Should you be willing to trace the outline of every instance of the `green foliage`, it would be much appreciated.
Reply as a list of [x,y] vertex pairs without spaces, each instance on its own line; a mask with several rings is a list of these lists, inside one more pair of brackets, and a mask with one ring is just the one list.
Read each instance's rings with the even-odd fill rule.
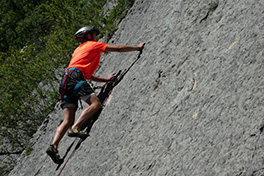
[[217,0],[213,0],[215,1],[211,1],[209,9],[209,11],[214,12],[218,6],[219,5],[219,1]]
[[20,29],[22,25],[22,23],[21,22],[27,19],[30,20],[25,16],[31,16],[31,12],[34,11],[34,8],[46,1],[40,0],[22,0],[24,1],[16,0],[2,0],[1,3],[0,20],[1,18],[0,29],[1,34],[0,37],[0,50],[1,52],[5,52],[9,50],[11,48],[18,48],[18,44],[22,42],[24,38],[23,35],[28,35],[30,31],[22,31],[25,33],[20,33]]
[[26,150],[25,155],[26,153],[26,156],[30,155],[33,150],[33,148],[31,147],[27,147]]
[[[118,29],[118,25],[120,21],[124,18],[127,12],[127,11],[123,9],[129,9],[132,5],[134,1],[130,0],[119,0],[117,3],[117,4],[114,9],[112,9],[110,13],[109,13],[107,17],[103,16],[102,17],[104,18],[99,21],[102,23],[104,23],[100,25],[105,27],[102,30],[104,34],[107,41],[110,39],[113,34],[114,31]],[[107,11],[106,13],[108,13]]]
[[7,175],[8,175],[9,169],[8,170],[8,165],[6,164],[2,165],[4,166],[0,166],[0,173],[2,176]]
[[155,81],[153,85],[153,90],[154,90],[158,89],[160,85],[162,85],[161,79],[163,71],[162,70],[158,70],[157,74],[158,72],[158,76]]
[[1,22],[0,25],[0,76],[0,123],[1,127],[0,134],[0,143],[8,146],[6,151],[0,151],[3,153],[11,153],[15,151],[21,151],[27,147],[28,141],[32,136],[45,117],[51,112],[59,98],[57,90],[60,79],[63,73],[59,71],[64,69],[68,64],[74,49],[78,44],[73,35],[80,27],[88,25],[93,25],[99,28],[103,36],[108,40],[117,28],[120,21],[126,14],[128,8],[133,4],[133,0],[118,0],[117,5],[111,10],[106,11],[102,10],[107,0],[79,0],[75,1],[69,0],[64,0],[62,4],[60,0],[4,0],[1,2],[0,13]]

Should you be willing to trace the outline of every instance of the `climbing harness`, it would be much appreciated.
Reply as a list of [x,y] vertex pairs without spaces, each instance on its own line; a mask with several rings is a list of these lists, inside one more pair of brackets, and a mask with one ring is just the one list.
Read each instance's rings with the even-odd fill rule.
[[[68,97],[65,94],[67,83],[70,76],[70,73],[75,72],[81,73],[81,71],[77,68],[71,68],[67,69],[64,75],[64,78],[62,84],[61,97],[61,101],[62,101]],[[73,95],[75,96],[80,88],[84,82],[85,81],[79,81],[75,86],[73,90]]]
[[[72,94],[70,95],[65,95],[65,94],[67,87],[67,86],[70,76],[71,78],[70,73],[75,72],[82,74],[80,70],[77,68],[70,68],[66,70],[64,76],[62,83],[61,92],[60,90],[61,96],[60,98],[61,102],[66,99],[69,98],[75,97],[78,98],[81,106],[81,109],[83,109],[82,103],[80,98],[76,96],[78,95],[78,92],[83,84],[85,83],[85,80],[82,80],[78,82],[77,83],[74,87],[72,91]],[[93,85],[92,87],[90,82],[89,84],[92,90],[94,90]]]

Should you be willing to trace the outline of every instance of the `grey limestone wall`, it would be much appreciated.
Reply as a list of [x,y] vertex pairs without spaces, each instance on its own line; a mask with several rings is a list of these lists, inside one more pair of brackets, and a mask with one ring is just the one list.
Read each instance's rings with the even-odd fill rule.
[[[91,132],[91,136],[85,141],[69,162],[63,171],[61,175],[120,176],[135,176],[139,175],[148,176],[192,176],[240,176],[263,175],[264,150],[263,133],[264,122],[263,118],[264,108],[264,63],[263,59],[264,35],[264,1],[256,0],[146,0],[136,0],[134,5],[111,40],[108,44],[128,44],[135,45],[141,42],[146,42],[146,46],[140,59],[113,92],[109,102]],[[17,166],[10,175],[36,176],[56,175],[55,166],[44,152],[51,141],[54,131],[63,116],[58,104],[32,139],[34,150],[30,156],[22,155]],[[102,57],[102,66],[97,75],[104,76],[114,71],[127,68],[137,57],[137,52],[132,53],[110,53]],[[62,156],[73,139],[65,138],[61,141],[60,152]]]

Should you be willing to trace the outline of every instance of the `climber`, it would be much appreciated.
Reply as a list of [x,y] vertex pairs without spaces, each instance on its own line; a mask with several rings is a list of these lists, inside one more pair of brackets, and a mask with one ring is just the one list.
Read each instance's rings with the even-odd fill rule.
[[[143,49],[144,43],[140,43],[140,44],[136,46],[122,45],[109,45],[102,42],[98,42],[97,36],[100,32],[95,27],[86,26],[78,30],[75,34],[76,39],[81,43],[75,50],[73,54],[70,62],[66,70],[60,85],[61,102],[61,106],[63,110],[64,119],[62,123],[58,126],[53,139],[52,143],[46,151],[46,152],[51,158],[55,163],[59,164],[63,162],[59,154],[58,149],[59,142],[67,131],[68,130],[67,136],[72,137],[86,138],[87,134],[83,133],[80,129],[82,125],[86,121],[97,111],[101,109],[102,105],[99,100],[90,84],[86,81],[87,79],[92,81],[101,82],[109,82],[114,75],[114,73],[110,74],[107,78],[98,77],[93,74],[99,65],[100,57],[102,52],[121,52],[140,51]],[[78,107],[78,99],[82,99],[84,101],[89,104],[88,108],[84,109],[80,116],[74,124],[75,114]]]

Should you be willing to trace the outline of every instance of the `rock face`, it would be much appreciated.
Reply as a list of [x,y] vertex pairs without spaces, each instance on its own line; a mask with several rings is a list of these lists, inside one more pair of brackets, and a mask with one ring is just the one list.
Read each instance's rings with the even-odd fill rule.
[[[238,175],[263,175],[264,118],[264,62],[263,58],[264,44],[264,1],[256,0],[249,1],[213,0],[194,1],[190,0],[136,0],[126,18],[121,22],[120,27],[108,44],[128,44],[135,45],[141,42],[146,42],[146,46],[140,60],[134,66],[119,85],[115,88],[109,101],[101,115],[91,131],[90,136],[81,146],[70,160],[61,175],[122,176],[131,175],[155,175],[159,176],[184,175],[204,176],[219,175],[231,176]],[[58,105],[39,129],[32,140],[34,144],[32,153],[28,156],[22,155],[17,166],[10,174],[11,176],[22,175],[46,176],[58,174],[56,167],[46,155],[45,150],[51,142],[54,132],[62,117],[62,113]],[[114,71],[127,68],[137,57],[137,52],[132,53],[110,53],[102,57],[103,64],[97,75],[104,76]],[[65,136],[60,144],[60,152],[63,156],[73,140]]]

